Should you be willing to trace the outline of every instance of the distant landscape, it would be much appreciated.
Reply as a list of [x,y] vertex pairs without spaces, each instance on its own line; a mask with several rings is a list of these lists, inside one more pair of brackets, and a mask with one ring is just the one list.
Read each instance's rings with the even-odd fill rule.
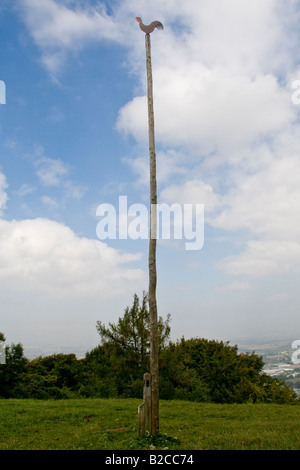
[[284,381],[289,386],[294,389],[296,393],[300,396],[300,364],[294,364],[292,358],[296,350],[291,348],[293,340],[289,341],[280,341],[271,343],[259,344],[249,344],[238,347],[241,352],[249,352],[254,351],[257,355],[262,357],[265,364],[263,368],[263,371],[272,377],[275,377]]

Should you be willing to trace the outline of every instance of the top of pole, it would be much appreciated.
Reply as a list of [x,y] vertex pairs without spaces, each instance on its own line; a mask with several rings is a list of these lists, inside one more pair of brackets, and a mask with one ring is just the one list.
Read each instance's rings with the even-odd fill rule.
[[163,30],[164,28],[161,22],[157,21],[153,21],[152,23],[148,25],[144,25],[140,16],[135,18],[139,23],[140,29],[147,34],[149,34],[153,32],[155,28],[160,29],[158,30]]

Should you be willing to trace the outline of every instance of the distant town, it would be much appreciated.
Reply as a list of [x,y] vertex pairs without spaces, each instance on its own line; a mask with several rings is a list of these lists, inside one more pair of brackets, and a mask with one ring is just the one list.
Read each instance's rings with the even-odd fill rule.
[[262,356],[265,364],[263,370],[267,374],[282,380],[290,387],[294,389],[296,393],[300,396],[300,362],[300,349],[292,349],[292,341],[290,342],[274,342],[274,344],[248,345],[239,347],[239,352],[250,352],[254,351],[257,355]]

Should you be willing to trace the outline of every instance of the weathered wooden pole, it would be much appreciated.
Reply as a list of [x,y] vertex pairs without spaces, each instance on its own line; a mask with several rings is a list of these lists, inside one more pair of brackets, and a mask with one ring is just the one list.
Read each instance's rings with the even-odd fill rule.
[[155,136],[154,129],[154,117],[153,94],[152,74],[150,34],[146,33],[145,38],[146,54],[147,76],[148,112],[149,142],[150,168],[150,229],[149,252],[149,288],[148,292],[149,302],[150,328],[150,363],[151,385],[151,432],[154,436],[159,430],[159,406],[158,351],[157,307],[156,294],[157,277],[156,262],[157,217],[157,191],[156,168]]
[[141,437],[147,433],[151,433],[151,418],[152,420],[151,411],[151,373],[145,373],[143,378],[144,378],[143,398],[143,402],[138,408],[138,433],[140,437]]
[[[150,379],[148,383],[144,375],[144,401],[145,399],[145,392],[151,396],[151,422],[144,417],[145,407],[143,404],[139,410],[140,414],[139,419],[139,433],[150,431],[153,436],[159,432],[159,377],[158,354],[159,347],[158,342],[158,331],[156,291],[157,280],[156,261],[157,218],[157,192],[156,169],[155,137],[154,126],[153,86],[152,79],[151,48],[150,35],[155,29],[163,29],[163,25],[158,21],[154,21],[149,25],[144,25],[140,17],[136,17],[141,29],[145,34],[147,77],[148,117],[149,141],[150,167],[150,228],[149,251],[148,266],[149,264],[149,287],[148,292],[150,325]],[[143,426],[140,422],[144,419]],[[147,387],[147,383],[149,384],[149,390]]]

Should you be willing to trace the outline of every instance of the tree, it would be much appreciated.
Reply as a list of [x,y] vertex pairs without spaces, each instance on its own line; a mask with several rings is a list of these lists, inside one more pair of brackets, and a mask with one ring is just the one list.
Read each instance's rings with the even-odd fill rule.
[[[19,343],[17,344],[11,344],[11,346],[6,346],[6,361],[5,365],[0,365],[0,397],[7,398],[17,397],[17,391],[23,378],[23,374],[26,368],[28,361],[24,356],[23,346]],[[0,333],[0,340],[5,342],[5,337],[3,333]]]
[[30,397],[42,399],[55,398],[68,398],[76,395],[82,384],[85,377],[82,362],[76,358],[75,354],[55,354],[50,356],[35,358],[28,363],[26,373],[22,382],[22,387],[19,387],[19,393],[24,397]]
[[[148,297],[144,291],[141,301],[135,293],[132,306],[125,309],[123,317],[119,318],[116,324],[110,322],[107,327],[100,321],[97,322],[97,330],[101,338],[101,345],[90,355],[86,358],[89,363],[94,354],[101,354],[102,358],[106,358],[104,362],[109,361],[109,367],[98,369],[101,379],[114,388],[119,396],[130,397],[141,397],[143,392],[143,374],[149,370],[150,356],[150,335],[151,321],[149,311],[147,307],[148,303]],[[157,323],[159,350],[163,350],[170,335],[170,314],[165,321],[160,316]]]
[[[114,347],[117,351],[121,351],[126,356],[135,358],[139,366],[145,370],[149,368],[150,334],[150,317],[148,307],[147,309],[148,299],[147,295],[144,291],[141,302],[138,296],[134,294],[133,302],[132,306],[125,309],[124,316],[119,318],[117,324],[109,323],[108,328],[100,321],[97,322],[97,330],[101,338],[102,345],[107,343]],[[160,316],[158,322],[158,336],[159,350],[164,347],[170,335],[170,314],[164,322]]]

